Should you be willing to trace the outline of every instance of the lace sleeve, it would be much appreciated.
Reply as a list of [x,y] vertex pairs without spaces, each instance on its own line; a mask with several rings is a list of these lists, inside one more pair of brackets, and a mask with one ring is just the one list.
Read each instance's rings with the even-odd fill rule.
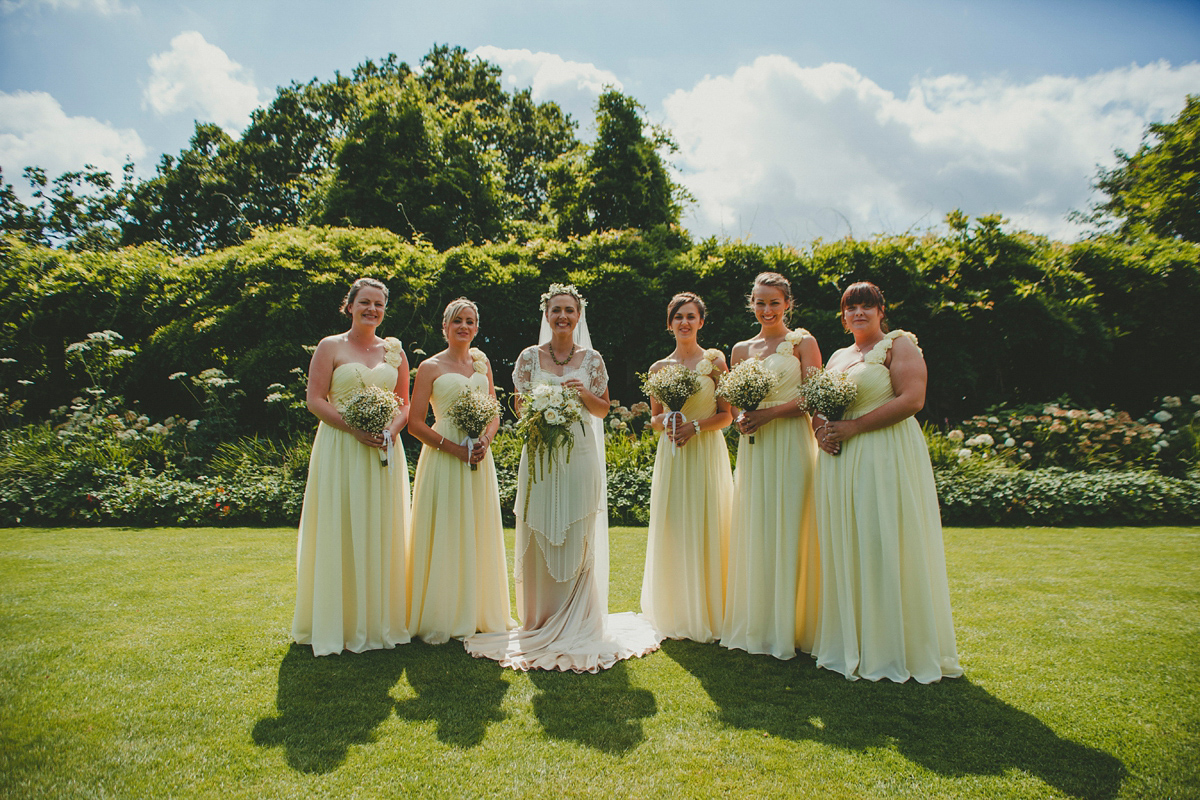
[[513,379],[514,390],[522,394],[527,393],[531,390],[534,380],[533,375],[537,357],[537,349],[536,346],[524,349],[514,364]]
[[609,379],[605,364],[600,354],[594,350],[590,350],[585,357],[582,366],[585,372],[588,389],[596,395],[600,395],[606,390]]

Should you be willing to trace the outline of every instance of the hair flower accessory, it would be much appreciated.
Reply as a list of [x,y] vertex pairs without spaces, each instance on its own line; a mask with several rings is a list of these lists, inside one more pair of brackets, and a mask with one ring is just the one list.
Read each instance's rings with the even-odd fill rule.
[[577,287],[572,284],[566,284],[552,283],[547,291],[541,295],[540,304],[540,308],[544,313],[551,298],[558,295],[569,295],[575,298],[579,305],[581,312],[586,306],[586,301]]
[[395,337],[388,337],[384,339],[385,354],[383,359],[389,366],[398,367],[402,362],[404,353],[401,341]]

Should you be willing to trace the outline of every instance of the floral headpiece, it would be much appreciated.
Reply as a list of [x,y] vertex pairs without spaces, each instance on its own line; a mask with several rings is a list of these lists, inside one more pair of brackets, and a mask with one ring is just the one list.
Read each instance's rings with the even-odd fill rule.
[[572,284],[567,284],[551,283],[549,290],[541,295],[540,304],[540,308],[544,313],[550,300],[553,296],[562,295],[569,295],[573,297],[577,300],[581,312],[586,306],[586,301],[577,287]]

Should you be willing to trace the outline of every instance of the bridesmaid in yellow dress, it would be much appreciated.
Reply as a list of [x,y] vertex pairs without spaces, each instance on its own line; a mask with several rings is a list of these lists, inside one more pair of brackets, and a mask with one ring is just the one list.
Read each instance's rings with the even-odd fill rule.
[[841,299],[842,325],[854,336],[854,344],[832,354],[828,369],[845,372],[859,388],[842,421],[813,420],[822,451],[817,483],[817,511],[821,553],[822,595],[815,654],[818,665],[855,679],[931,682],[960,675],[950,604],[939,510],[932,469],[924,436],[913,415],[924,406],[927,369],[915,336],[901,330],[886,332],[884,294],[873,284],[863,281],[847,288]]
[[[495,397],[491,365],[481,350],[470,347],[479,329],[478,307],[472,301],[460,297],[447,305],[443,317],[443,334],[449,347],[420,363],[415,380],[408,432],[424,444],[415,473],[412,512],[412,594],[408,630],[428,643],[439,644],[479,632],[500,632],[516,626],[509,613],[509,591],[497,477],[489,446],[499,426],[499,417],[488,424],[470,451],[465,433],[448,417],[447,410],[465,390],[485,392]],[[426,416],[431,403],[437,419],[433,427],[427,425]]]
[[[801,386],[806,369],[822,365],[818,342],[805,329],[789,330],[784,322],[793,302],[789,282],[781,274],[767,272],[757,275],[748,303],[761,327],[757,336],[733,346],[732,365],[750,358],[760,359],[776,376],[776,385],[756,411],[744,411],[736,417],[741,434],[738,448],[729,551],[729,570],[720,643],[725,646],[790,660],[798,649],[811,653],[816,626],[819,583],[819,562],[812,482],[818,452],[801,401]],[[754,444],[749,443],[749,434],[756,434]]]
[[672,354],[650,366],[651,373],[679,363],[698,374],[701,388],[681,408],[682,419],[671,426],[667,409],[651,397],[652,427],[660,432],[652,480],[647,551],[641,595],[642,612],[660,633],[669,638],[711,642],[719,638],[724,605],[728,542],[733,483],[728,451],[722,431],[733,419],[727,402],[714,396],[717,380],[728,368],[719,349],[706,350],[698,344],[697,335],[704,324],[705,304],[694,292],[676,294],[668,304],[667,325],[677,344]]
[[[392,390],[401,408],[384,432],[395,442],[408,417],[409,374],[407,360],[399,340],[375,335],[384,317],[388,296],[386,286],[375,279],[359,278],[350,289],[340,309],[352,320],[349,331],[322,339],[311,358],[307,388],[307,408],[320,420],[314,440],[298,534],[297,574],[299,582],[291,636],[299,644],[311,645],[315,656],[387,648],[410,641],[407,626],[407,541],[409,490],[407,467],[401,447],[388,448],[384,437],[352,429],[344,422],[339,409],[354,391],[368,384]],[[388,466],[382,464],[380,450],[392,453]]]

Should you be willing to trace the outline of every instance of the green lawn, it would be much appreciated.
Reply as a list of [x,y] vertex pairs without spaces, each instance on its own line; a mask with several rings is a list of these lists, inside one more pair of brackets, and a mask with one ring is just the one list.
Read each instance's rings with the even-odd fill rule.
[[[1193,529],[951,529],[945,538],[964,678],[931,685],[852,682],[816,667],[808,656],[787,662],[686,642],[667,642],[661,651],[597,675],[514,673],[466,655],[458,643],[316,659],[288,640],[294,585],[294,531],[274,529],[0,529],[0,794],[7,797],[111,797],[658,796],[914,797],[1200,797],[1200,532]],[[645,529],[613,530],[612,610],[636,609]]]

